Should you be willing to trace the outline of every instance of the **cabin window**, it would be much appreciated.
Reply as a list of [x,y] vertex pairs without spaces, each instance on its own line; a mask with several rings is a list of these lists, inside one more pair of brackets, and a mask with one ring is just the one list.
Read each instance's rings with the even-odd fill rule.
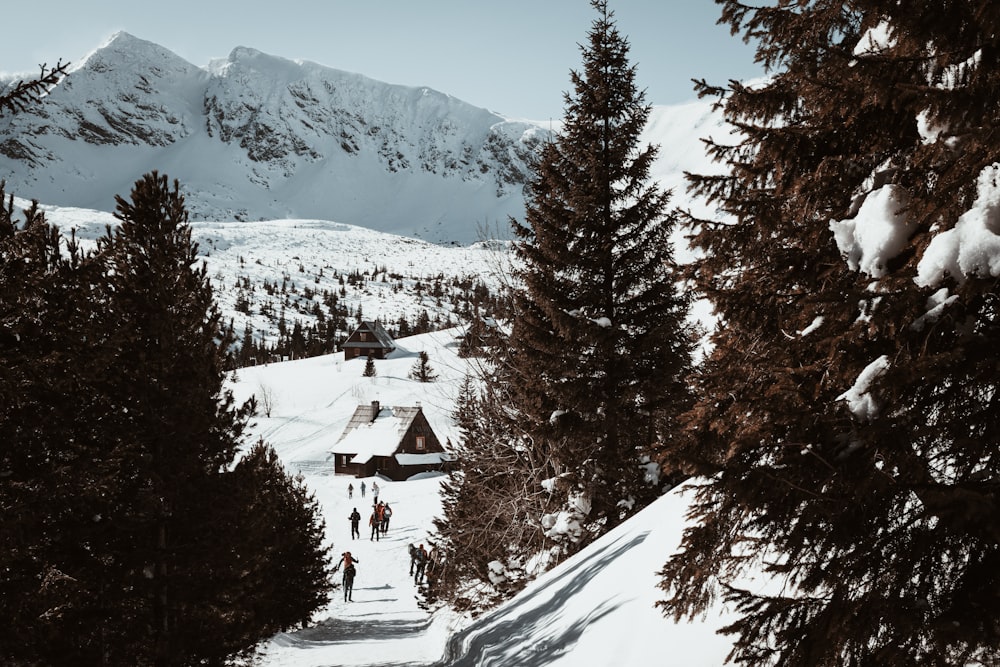
[[367,340],[367,332],[361,332],[359,333],[360,341],[362,342],[366,342]]
[[361,354],[361,349],[359,348],[353,348],[353,356],[358,358]]
[[425,436],[416,436],[416,449],[423,452],[426,448],[426,441]]

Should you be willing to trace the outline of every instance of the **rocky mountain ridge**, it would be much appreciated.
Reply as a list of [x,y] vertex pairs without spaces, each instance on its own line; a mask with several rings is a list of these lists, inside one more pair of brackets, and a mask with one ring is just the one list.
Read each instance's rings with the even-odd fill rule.
[[79,62],[36,110],[0,117],[0,175],[13,193],[54,205],[113,210],[115,194],[126,194],[140,174],[156,169],[181,182],[193,220],[251,220],[305,218],[335,220],[431,241],[468,243],[477,240],[483,226],[501,223],[523,211],[523,190],[533,153],[551,133],[535,124],[507,119],[431,89],[387,84],[306,61],[292,61],[244,47],[234,48],[228,58],[198,68],[165,48],[121,32]]

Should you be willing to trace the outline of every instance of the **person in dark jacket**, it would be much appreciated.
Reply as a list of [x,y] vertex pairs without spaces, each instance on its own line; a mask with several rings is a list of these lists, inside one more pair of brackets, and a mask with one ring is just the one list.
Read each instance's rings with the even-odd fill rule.
[[387,533],[389,525],[389,521],[392,514],[392,511],[388,503],[385,503],[382,508],[382,519],[381,532],[384,536]]
[[349,520],[351,524],[351,531],[352,539],[358,538],[360,537],[359,524],[361,516],[356,507],[355,507],[352,512],[349,516]]
[[409,576],[413,577],[417,558],[417,548],[415,544],[411,543],[408,546],[408,550],[410,558],[410,565]]
[[423,544],[420,544],[416,551],[415,558],[414,583],[417,584],[423,583],[424,573],[428,558],[428,554]]

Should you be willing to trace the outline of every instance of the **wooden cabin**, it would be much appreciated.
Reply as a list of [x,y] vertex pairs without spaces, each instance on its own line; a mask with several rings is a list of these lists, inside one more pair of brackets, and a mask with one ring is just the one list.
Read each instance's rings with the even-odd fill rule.
[[454,459],[442,446],[420,407],[381,407],[377,400],[368,405],[359,405],[333,448],[335,474],[348,474],[361,478],[379,474],[396,481],[404,480],[420,472],[447,470]]
[[390,353],[396,349],[395,341],[380,323],[376,321],[363,321],[342,345],[345,360],[362,357],[370,357],[374,359],[383,359]]

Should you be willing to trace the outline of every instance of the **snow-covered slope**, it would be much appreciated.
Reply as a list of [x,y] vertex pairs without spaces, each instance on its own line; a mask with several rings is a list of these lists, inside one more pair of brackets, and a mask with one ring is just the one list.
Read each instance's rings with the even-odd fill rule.
[[226,59],[198,68],[162,47],[121,32],[79,62],[36,110],[0,117],[0,176],[17,195],[56,205],[113,210],[115,194],[127,194],[134,180],[153,168],[181,181],[193,219],[211,220],[301,218],[335,220],[433,241],[475,241],[482,225],[503,222],[522,211],[527,159],[549,131],[530,123],[511,121],[432,89],[391,85],[309,62],[293,61],[237,46]]
[[[456,436],[452,415],[458,388],[469,367],[457,354],[457,329],[399,339],[399,350],[376,362],[377,376],[363,377],[364,361],[333,355],[238,370],[231,385],[238,398],[267,395],[272,406],[270,417],[259,416],[248,441],[261,437],[271,443],[289,471],[301,474],[321,506],[335,555],[349,549],[360,562],[352,602],[345,602],[339,591],[307,628],[280,634],[267,643],[261,664],[267,667],[294,667],[404,665],[500,665],[589,667],[663,665],[682,667],[719,667],[732,646],[731,639],[715,634],[732,616],[720,603],[696,621],[675,623],[664,618],[654,603],[662,597],[656,573],[679,544],[689,500],[680,490],[673,491],[539,579],[506,604],[474,621],[443,609],[432,615],[420,606],[421,594],[408,573],[407,543],[427,543],[433,535],[433,518],[440,512],[439,477],[424,475],[402,482],[367,478],[368,497],[361,498],[359,479],[332,474],[332,448],[357,405],[377,400],[384,405],[420,405],[443,442]],[[389,533],[377,542],[363,529],[361,539],[352,540],[347,516],[355,506],[367,521],[373,481],[394,510]],[[441,379],[421,384],[406,377],[422,350]],[[353,498],[348,495],[348,484],[354,484]]]
[[[257,343],[273,344],[282,325],[290,330],[295,322],[314,328],[319,317],[334,318],[330,296],[353,315],[359,312],[367,319],[376,319],[393,329],[401,318],[413,323],[424,311],[435,325],[464,322],[476,284],[495,292],[502,277],[499,270],[507,258],[505,242],[479,242],[468,245],[442,245],[356,226],[320,220],[274,220],[239,222],[192,221],[192,237],[199,247],[199,258],[204,259],[224,321],[232,321],[237,337],[249,326]],[[73,234],[85,249],[93,249],[108,227],[120,224],[110,213],[78,208],[42,205],[48,221],[56,225],[66,236]],[[345,338],[356,324],[353,317],[340,332]],[[15,207],[26,208],[30,202],[15,197]]]

